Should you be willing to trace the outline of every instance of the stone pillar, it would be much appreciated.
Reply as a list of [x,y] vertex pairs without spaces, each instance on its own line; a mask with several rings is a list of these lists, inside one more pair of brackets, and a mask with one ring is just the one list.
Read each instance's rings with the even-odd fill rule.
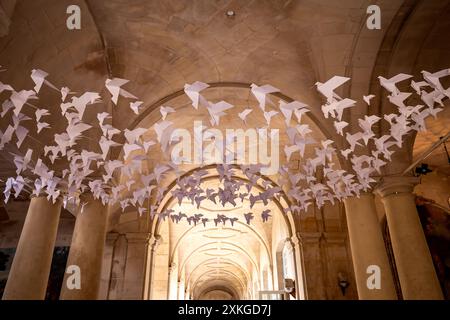
[[185,300],[185,288],[184,279],[180,279],[180,281],[178,283],[178,300]]
[[185,300],[190,300],[190,284],[187,284],[187,286],[185,294]]
[[178,296],[178,267],[176,263],[172,262],[170,266],[169,267],[169,276],[168,274],[169,282],[168,299],[171,300],[177,300]]
[[426,240],[418,214],[413,193],[414,184],[418,183],[418,178],[410,177],[384,177],[376,190],[380,195],[385,208],[387,221],[398,274],[404,299],[443,299],[443,296]]
[[149,240],[147,249],[146,262],[145,272],[144,289],[144,300],[149,300],[153,298],[152,291],[153,293],[152,283],[153,285],[154,272],[156,259],[156,252],[158,247],[161,242],[161,238],[158,234],[156,237],[152,235]]
[[[373,193],[362,193],[359,198],[355,197],[351,197],[344,200],[351,251],[359,300],[381,299],[386,300],[396,300],[397,298],[394,282],[385,246],[379,221],[377,216]],[[381,281],[379,289],[375,288],[370,289],[367,282],[369,277],[373,271],[368,272],[368,267],[373,265],[379,267]]]
[[105,244],[107,215],[108,211],[106,206],[102,204],[101,200],[95,199],[91,196],[87,196],[83,212],[79,209],[76,220],[66,268],[71,265],[75,265],[80,268],[81,276],[81,289],[69,289],[67,286],[67,279],[71,274],[65,274],[64,281],[62,285],[60,297],[61,300],[94,300],[98,298],[99,286],[100,286],[103,254]]
[[123,293],[125,274],[125,270],[127,255],[127,249],[128,245],[127,240],[125,234],[119,234],[114,244],[112,256],[111,273],[109,281],[108,300],[121,300],[123,297]]
[[126,260],[124,276],[123,290],[122,299],[129,300],[141,300],[145,296],[144,292],[145,288],[144,284],[145,280],[146,252],[147,252],[150,235],[144,232],[130,232],[126,234],[128,246],[127,244]]
[[56,238],[60,215],[62,202],[59,198],[54,205],[44,197],[36,197],[31,199],[29,207],[16,251],[9,275],[3,296],[3,300],[39,300],[45,298],[46,291],[51,265]]
[[[297,232],[296,236],[292,237],[295,255],[298,283],[299,283],[296,289],[299,293],[297,296],[298,301],[302,299],[302,291],[301,285],[303,284],[304,299],[309,300],[307,299],[319,300],[326,299],[326,294],[323,280],[326,276],[322,267],[322,262],[320,250],[320,233],[311,232],[305,233]],[[304,278],[302,283],[300,280],[302,273]],[[303,272],[300,271],[303,266]]]
[[103,259],[100,285],[98,298],[101,300],[108,300],[112,285],[112,281],[114,274],[113,270],[115,265],[114,256],[115,248],[115,244],[117,240],[120,235],[115,232],[111,232],[106,235],[105,247],[104,252]]
[[303,251],[302,244],[299,240],[298,235],[293,235],[290,240],[290,243],[293,248],[295,261],[296,281],[296,300],[307,300],[307,289],[306,278],[304,274],[305,271]]
[[169,244],[163,239],[165,238],[160,237],[159,244],[154,256],[154,261],[152,264],[151,278],[150,289],[151,294],[150,297],[151,300],[168,300],[168,290],[169,280],[168,276],[169,260]]

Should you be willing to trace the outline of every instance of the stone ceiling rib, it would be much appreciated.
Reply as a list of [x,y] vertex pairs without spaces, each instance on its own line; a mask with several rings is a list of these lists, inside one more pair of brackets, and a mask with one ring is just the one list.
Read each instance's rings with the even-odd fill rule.
[[107,43],[105,38],[100,28],[99,27],[97,19],[92,9],[92,7],[90,3],[90,0],[84,0],[87,8],[94,24],[95,26],[101,42],[104,53],[104,57],[107,69],[108,78],[113,78],[113,74],[111,66],[110,60]]

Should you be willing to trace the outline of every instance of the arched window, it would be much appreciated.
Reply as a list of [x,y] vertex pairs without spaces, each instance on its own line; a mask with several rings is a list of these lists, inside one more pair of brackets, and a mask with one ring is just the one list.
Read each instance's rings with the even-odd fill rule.
[[284,246],[282,254],[283,262],[283,273],[284,279],[291,279],[295,280],[295,274],[294,255],[293,248],[291,244],[287,241]]

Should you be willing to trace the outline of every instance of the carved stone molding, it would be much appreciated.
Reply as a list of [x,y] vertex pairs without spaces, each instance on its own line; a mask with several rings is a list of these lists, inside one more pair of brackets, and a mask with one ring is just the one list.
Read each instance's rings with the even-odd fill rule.
[[405,193],[412,193],[415,185],[421,181],[418,177],[406,176],[393,176],[391,177],[383,177],[378,185],[374,191],[382,197],[382,198],[393,195]]
[[148,241],[152,238],[151,237],[149,233],[137,233],[139,232],[134,233],[130,232],[131,233],[126,233],[126,237],[128,241],[128,243],[140,243],[145,244],[150,242]]
[[298,243],[302,244],[313,243],[318,243],[322,239],[329,243],[343,243],[347,240],[347,235],[342,232],[312,232],[308,233],[298,232],[297,235],[292,237],[291,239],[295,246]]

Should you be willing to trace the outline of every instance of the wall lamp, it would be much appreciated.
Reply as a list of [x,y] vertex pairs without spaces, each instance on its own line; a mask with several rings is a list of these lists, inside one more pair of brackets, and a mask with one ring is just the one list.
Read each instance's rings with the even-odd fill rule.
[[340,288],[343,295],[345,296],[346,290],[349,286],[350,285],[349,281],[348,281],[346,276],[343,272],[339,272],[338,275],[338,284]]

